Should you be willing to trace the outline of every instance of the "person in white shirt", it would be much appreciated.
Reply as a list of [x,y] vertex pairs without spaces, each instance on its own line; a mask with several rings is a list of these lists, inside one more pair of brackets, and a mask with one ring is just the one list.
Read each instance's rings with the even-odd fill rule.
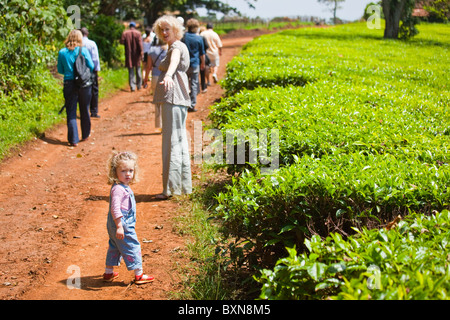
[[87,28],[84,27],[80,29],[83,36],[83,45],[87,48],[91,55],[94,64],[93,79],[92,92],[92,96],[90,106],[90,112],[91,118],[100,118],[98,111],[98,98],[99,94],[98,75],[98,71],[100,71],[100,61],[97,44],[93,41],[88,38],[89,33]]
[[222,54],[222,44],[221,40],[219,36],[213,29],[213,25],[209,22],[207,25],[207,30],[203,31],[201,34],[205,39],[208,44],[208,48],[206,52],[210,60],[211,68],[211,72],[214,82],[218,82],[217,72],[220,62],[220,57]]

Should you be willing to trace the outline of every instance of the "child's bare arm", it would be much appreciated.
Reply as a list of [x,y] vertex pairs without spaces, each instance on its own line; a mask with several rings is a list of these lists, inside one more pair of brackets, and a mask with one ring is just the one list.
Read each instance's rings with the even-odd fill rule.
[[123,240],[124,238],[124,230],[122,225],[122,221],[121,217],[114,220],[114,221],[116,225],[117,230],[116,231],[116,238],[120,240]]

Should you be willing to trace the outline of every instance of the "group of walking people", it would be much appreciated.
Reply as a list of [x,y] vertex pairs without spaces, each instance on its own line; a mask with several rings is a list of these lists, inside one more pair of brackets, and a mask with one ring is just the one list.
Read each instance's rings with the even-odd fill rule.
[[[198,35],[199,25],[198,20],[190,19],[187,23],[187,33],[180,19],[165,14],[153,24],[153,30],[147,30],[144,41],[134,22],[129,24],[129,29],[124,32],[120,41],[125,47],[125,64],[129,72],[129,82],[131,91],[139,90],[143,85],[146,89],[151,73],[151,87],[155,109],[155,127],[162,132],[162,175],[163,181],[162,192],[154,197],[160,200],[168,199],[175,195],[190,194],[192,190],[191,168],[186,127],[186,121],[189,109],[195,111],[196,96],[199,92],[199,75],[205,71],[207,64],[206,59],[210,60],[213,79],[217,82],[217,68],[219,64],[222,44],[218,35],[212,31],[212,25],[208,25],[208,29],[203,37]],[[103,279],[110,282],[119,276],[113,269],[123,258],[128,270],[135,270],[135,284],[153,282],[154,278],[143,273],[141,250],[135,229],[136,217],[136,203],[129,185],[137,181],[137,155],[129,151],[114,153],[109,160],[108,182],[112,185],[107,223],[109,242]],[[78,103],[80,107],[80,117],[82,136],[81,141],[87,140],[90,135],[90,117],[98,117],[98,78],[97,73],[100,69],[97,46],[92,44],[85,34],[84,42],[82,31],[72,29],[65,42],[65,48],[61,49],[58,56],[58,71],[64,75],[64,91],[69,145],[76,147],[79,142],[76,117]],[[76,85],[74,78],[74,65],[79,52],[84,57],[88,68],[92,71],[93,85],[81,88]],[[143,60],[145,70],[140,69]]]
[[[186,24],[186,33],[183,25],[182,29],[182,38],[180,39],[188,48],[190,59],[190,64],[187,72],[189,83],[189,89],[191,104],[188,109],[189,112],[195,112],[197,95],[201,92],[206,92],[207,88],[210,84],[209,77],[211,73],[214,83],[218,83],[217,70],[219,65],[222,46],[221,40],[217,33],[213,31],[213,25],[209,23],[204,27],[200,27],[199,21],[195,19],[189,19]],[[121,42],[125,47],[125,63],[129,73],[129,84],[131,91],[139,90],[148,86],[149,78],[153,79],[151,83],[151,91],[155,93],[155,85],[160,73],[159,68],[159,64],[164,58],[168,49],[168,44],[158,37],[157,37],[152,28],[147,27],[143,38],[138,30],[134,22],[130,22],[128,30],[124,31],[121,38]],[[184,23],[184,19],[178,16],[177,20],[182,24]],[[155,112],[159,114],[160,105],[157,105]],[[159,123],[155,123],[156,128],[160,131]],[[144,65],[143,71],[141,67],[141,61]],[[159,122],[159,117],[154,118]]]

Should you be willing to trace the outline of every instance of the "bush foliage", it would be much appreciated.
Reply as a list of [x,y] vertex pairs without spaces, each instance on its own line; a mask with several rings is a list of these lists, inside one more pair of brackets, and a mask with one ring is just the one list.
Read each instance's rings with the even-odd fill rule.
[[448,246],[450,242],[450,212],[446,210],[439,213],[435,212],[432,216],[416,215],[408,216],[404,221],[400,221],[393,228],[380,230],[363,228],[345,241],[339,233],[331,233],[325,240],[316,235],[305,241],[308,251],[298,254],[295,248],[288,249],[289,256],[279,260],[274,270],[263,270],[257,279],[262,285],[260,299],[324,299],[328,298],[340,300],[438,300],[448,300],[450,289],[450,269],[448,263]]
[[[357,229],[381,227],[398,215],[405,216],[412,212],[427,215],[434,211],[442,211],[450,208],[450,120],[448,113],[450,98],[448,91],[450,28],[446,25],[422,25],[420,35],[408,42],[384,40],[380,30],[370,30],[363,24],[353,24],[326,29],[297,29],[259,37],[244,47],[240,55],[227,66],[227,77],[222,81],[228,96],[212,107],[211,117],[212,127],[221,129],[224,135],[228,130],[279,129],[279,157],[280,169],[271,175],[261,175],[262,163],[228,163],[216,165],[237,174],[225,191],[217,195],[216,216],[221,220],[225,236],[234,239],[231,255],[238,264],[258,268],[272,266],[286,254],[285,248],[298,248],[296,253],[290,249],[291,258],[307,249],[305,243],[319,237],[351,237]],[[246,153],[259,150],[259,146],[246,139]],[[229,147],[238,148],[236,141]]]
[[[66,13],[66,8],[73,4],[69,1],[43,0],[34,1],[26,0],[0,0],[0,31],[3,36],[0,40],[0,91],[0,134],[2,138],[0,142],[0,159],[7,155],[14,147],[22,143],[42,134],[46,129],[63,120],[64,115],[57,114],[64,102],[59,74],[55,78],[57,53],[64,46],[63,42],[70,30],[75,27],[74,20]],[[123,59],[123,46],[119,46],[120,35],[124,27],[116,22],[114,18],[95,14],[99,10],[95,6],[77,1],[76,5],[81,6],[84,13],[91,13],[83,16],[83,22],[89,22],[87,26],[90,31],[89,37],[97,42],[102,63],[101,77],[109,83],[100,85],[102,97],[105,91],[110,91],[123,84],[126,79],[121,71],[115,73],[105,65],[113,66]]]
[[41,88],[39,78],[48,65],[55,61],[60,44],[70,30],[66,19],[67,15],[59,1],[51,0],[32,1],[28,0],[0,0],[0,31],[3,36],[0,42],[0,50],[2,54],[0,60],[1,91],[8,94],[14,91],[19,91],[25,96],[30,92],[40,92]]

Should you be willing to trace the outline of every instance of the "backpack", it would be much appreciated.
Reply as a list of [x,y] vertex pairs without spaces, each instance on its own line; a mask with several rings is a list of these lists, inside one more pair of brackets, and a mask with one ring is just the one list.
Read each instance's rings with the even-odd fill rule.
[[87,87],[93,84],[92,79],[91,71],[87,65],[85,58],[81,53],[83,47],[79,47],[79,52],[74,64],[74,77],[75,83],[78,87],[82,88]]

